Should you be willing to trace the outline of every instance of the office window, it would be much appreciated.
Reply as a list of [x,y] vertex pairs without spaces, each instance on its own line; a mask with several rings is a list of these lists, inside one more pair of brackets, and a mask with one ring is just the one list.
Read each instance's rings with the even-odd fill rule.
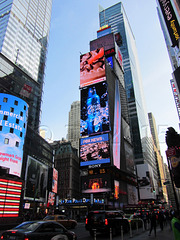
[[9,140],[10,139],[6,138],[5,137],[4,144],[9,144]]
[[14,105],[18,106],[18,101],[16,99],[14,102]]
[[14,108],[10,107],[10,112],[14,113],[12,112],[14,112]]
[[8,120],[8,116],[6,115],[4,115],[3,120]]
[[7,102],[8,100],[8,98],[4,97],[3,102]]
[[19,142],[17,140],[15,146],[18,147],[19,147]]
[[14,131],[14,129],[12,128],[10,128],[10,133],[13,133]]

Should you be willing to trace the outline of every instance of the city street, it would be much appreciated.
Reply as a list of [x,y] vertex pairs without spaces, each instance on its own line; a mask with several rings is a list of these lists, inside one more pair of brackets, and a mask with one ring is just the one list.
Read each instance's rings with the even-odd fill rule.
[[[130,239],[135,240],[173,240],[173,232],[171,231],[169,226],[166,226],[163,231],[161,231],[159,225],[157,228],[157,235],[155,238],[154,233],[153,231],[151,234],[151,236],[148,236],[149,232],[149,230],[143,232],[142,229],[134,230],[132,232],[132,237],[130,237],[130,233],[124,235],[123,238],[119,235],[115,237],[113,237],[113,240],[126,240]],[[78,225],[74,231],[77,234],[78,240],[93,240],[88,231],[85,230],[85,228],[84,223],[78,223]],[[110,236],[99,234],[97,234],[96,239],[102,240],[106,240],[110,239]]]

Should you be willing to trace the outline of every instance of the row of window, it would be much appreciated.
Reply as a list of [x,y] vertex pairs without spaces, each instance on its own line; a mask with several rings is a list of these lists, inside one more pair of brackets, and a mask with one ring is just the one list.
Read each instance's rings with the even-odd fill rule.
[[[9,144],[9,139],[7,138],[4,139],[4,144]],[[19,147],[19,142],[17,141],[16,140],[15,147]]]
[[[10,128],[9,133],[14,133],[14,128]],[[20,133],[20,137],[23,137],[23,133],[21,131]],[[4,130],[3,129],[3,126],[0,126],[0,131]]]
[[[3,100],[3,102],[7,103],[8,102],[8,98],[4,97]],[[14,102],[14,105],[18,106],[18,101],[16,99]],[[10,108],[11,113],[13,110],[14,112],[14,108]],[[24,104],[24,110],[26,110],[26,106]],[[0,104],[0,108],[1,110],[1,106]]]

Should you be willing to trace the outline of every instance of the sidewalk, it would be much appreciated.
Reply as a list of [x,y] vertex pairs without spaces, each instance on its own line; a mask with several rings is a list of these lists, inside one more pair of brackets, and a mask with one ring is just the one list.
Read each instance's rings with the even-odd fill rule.
[[142,233],[133,235],[134,236],[130,238],[130,237],[127,239],[131,240],[129,239],[136,240],[172,240],[174,239],[172,230],[170,230],[170,226],[165,226],[162,232],[160,228],[159,229],[159,225],[156,230],[156,238],[154,235],[154,231],[151,232],[151,236],[148,236],[149,232],[149,230],[146,231]]

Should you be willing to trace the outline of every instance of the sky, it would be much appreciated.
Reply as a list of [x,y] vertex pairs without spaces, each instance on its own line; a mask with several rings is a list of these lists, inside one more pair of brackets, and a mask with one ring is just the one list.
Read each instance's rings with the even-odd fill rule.
[[[97,30],[99,30],[99,4],[105,9],[119,2],[116,0],[93,0],[89,1],[83,0],[53,0],[51,23],[48,49],[45,73],[45,81],[42,108],[41,129],[46,130],[46,139],[56,140],[60,140],[67,137],[68,116],[71,106],[74,101],[80,100],[80,93],[79,89],[80,79],[80,55],[89,52],[89,42],[97,38]],[[170,79],[172,79],[172,70],[162,31],[160,25],[157,13],[157,4],[155,0],[122,0],[130,24],[135,37],[136,44],[139,60],[144,92],[145,102],[147,113],[152,112],[155,118],[157,127],[161,150],[161,154],[165,157],[164,153],[167,147],[165,143],[165,134],[168,127],[172,127],[179,133],[178,121],[179,122],[176,108],[170,84]]]

